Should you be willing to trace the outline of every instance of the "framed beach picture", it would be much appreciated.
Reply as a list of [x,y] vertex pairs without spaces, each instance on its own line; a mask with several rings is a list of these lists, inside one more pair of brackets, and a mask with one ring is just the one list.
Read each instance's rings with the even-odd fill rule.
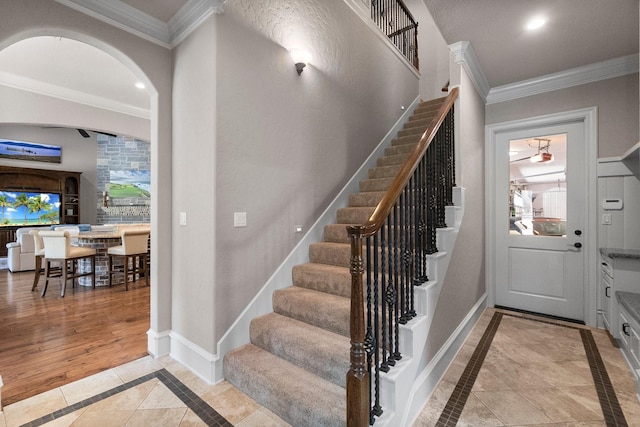
[[0,138],[0,158],[19,160],[36,161],[52,163],[61,163],[61,147],[59,146],[49,145],[29,142],[4,139]]

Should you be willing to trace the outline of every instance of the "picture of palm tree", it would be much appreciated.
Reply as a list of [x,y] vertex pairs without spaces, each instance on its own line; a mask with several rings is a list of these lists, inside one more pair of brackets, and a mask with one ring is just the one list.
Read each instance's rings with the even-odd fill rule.
[[60,220],[60,195],[53,193],[38,193],[22,192],[0,191],[0,206],[2,214],[0,225],[4,226],[15,225],[46,224],[59,224]]

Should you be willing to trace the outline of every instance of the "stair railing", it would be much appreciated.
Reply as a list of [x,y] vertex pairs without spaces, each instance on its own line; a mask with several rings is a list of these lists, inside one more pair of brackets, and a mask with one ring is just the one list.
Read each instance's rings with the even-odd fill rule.
[[404,165],[365,225],[347,226],[351,246],[350,269],[351,276],[350,355],[350,369],[347,375],[347,427],[360,427],[373,424],[376,417],[383,413],[380,396],[380,372],[387,372],[401,359],[399,327],[416,316],[413,287],[428,282],[427,255],[437,252],[436,241],[436,228],[446,227],[445,206],[453,205],[452,190],[455,185],[454,130],[453,106],[459,90],[455,87],[450,93]]
[[402,0],[371,0],[371,16],[373,20],[387,37],[389,38],[415,68],[419,70],[418,45],[418,24],[415,20]]

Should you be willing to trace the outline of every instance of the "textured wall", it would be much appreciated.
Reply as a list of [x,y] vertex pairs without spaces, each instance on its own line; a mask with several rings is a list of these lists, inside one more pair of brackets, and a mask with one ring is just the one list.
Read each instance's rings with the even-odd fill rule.
[[[401,106],[406,106],[418,96],[418,79],[342,0],[315,1],[309,0],[236,0],[225,4],[225,13],[218,17],[216,192],[216,338],[220,337],[264,284],[302,236],[293,232],[296,224],[308,229],[402,113]],[[286,49],[303,46],[314,56],[310,64],[299,77]],[[247,212],[248,227],[233,228],[233,212]]]

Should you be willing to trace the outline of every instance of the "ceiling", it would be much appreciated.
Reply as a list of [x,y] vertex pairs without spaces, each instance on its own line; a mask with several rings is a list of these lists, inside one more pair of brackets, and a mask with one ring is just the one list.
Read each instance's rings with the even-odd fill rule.
[[[639,6],[638,0],[423,0],[448,44],[463,41],[470,42],[489,87],[494,88],[612,59],[634,55],[637,63]],[[134,88],[135,78],[123,65],[97,49],[66,39],[43,37],[37,40],[23,41],[0,52],[0,83],[17,86],[36,85],[41,92],[48,93],[57,91],[68,97],[81,92],[89,95],[88,103],[103,101],[112,109],[130,111],[138,115],[148,114],[149,99],[145,92]],[[178,43],[184,28],[192,28],[193,21],[187,22],[187,17],[195,21],[221,7],[223,0],[55,0],[60,3],[94,16],[97,11],[108,14],[107,19],[131,19],[138,24],[141,19],[148,24],[145,28],[156,28],[156,33],[139,35],[169,48]],[[524,28],[526,21],[535,14],[543,14],[548,20],[547,26],[535,32],[526,32]]]
[[[448,44],[463,41],[470,41],[480,64],[491,89],[497,87],[611,59],[639,53],[639,0],[423,0]],[[535,15],[544,15],[548,24],[536,31],[525,31],[526,22]]]

